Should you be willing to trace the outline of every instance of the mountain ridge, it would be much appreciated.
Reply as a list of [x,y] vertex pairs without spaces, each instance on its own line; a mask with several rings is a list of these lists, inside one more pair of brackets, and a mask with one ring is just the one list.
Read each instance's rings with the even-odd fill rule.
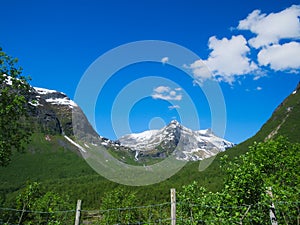
[[[124,146],[128,147],[137,152],[137,154],[148,155],[166,155],[173,153],[178,160],[195,161],[210,157],[229,148],[234,146],[234,144],[222,138],[217,137],[210,129],[194,131],[181,125],[178,121],[174,120],[169,123],[169,124],[158,130],[148,130],[140,133],[130,134],[121,137],[118,141]],[[161,149],[168,149],[165,151],[161,151]],[[167,151],[174,148],[175,150]]]
[[[144,134],[128,134],[115,141],[109,139],[101,136],[93,129],[80,107],[64,93],[54,90],[43,88],[33,87],[31,93],[30,101],[29,102],[32,107],[33,115],[41,125],[44,132],[56,133],[65,137],[70,142],[74,143],[78,141],[83,143],[82,147],[78,149],[82,152],[86,152],[89,144],[97,146],[101,146],[117,153],[121,153],[127,151],[131,158],[137,161],[141,158],[163,159],[167,157],[171,154],[174,154],[178,160],[195,161],[210,157],[233,146],[233,143],[227,141],[214,135],[211,130],[193,131],[183,126],[176,120],[171,121],[168,125],[158,130],[149,130],[142,133]],[[129,140],[133,141],[135,144],[129,144]],[[72,142],[70,137],[77,139]],[[144,137],[138,142],[137,139],[141,139],[141,135]],[[134,141],[134,137],[138,138]]]

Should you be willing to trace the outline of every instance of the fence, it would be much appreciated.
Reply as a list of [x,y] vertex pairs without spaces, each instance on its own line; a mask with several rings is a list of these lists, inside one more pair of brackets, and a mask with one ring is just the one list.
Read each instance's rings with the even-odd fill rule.
[[[271,208],[261,204],[237,206],[218,206],[194,204],[189,204],[178,202],[176,204],[176,217],[172,217],[170,211],[172,207],[172,203],[167,203],[137,207],[120,208],[116,209],[87,211],[81,211],[82,215],[82,224],[128,224],[132,225],[143,224],[175,225],[198,224],[208,224],[212,225],[221,224],[226,224],[230,225],[235,224],[270,224],[274,225],[274,220],[272,221],[269,214]],[[300,223],[300,214],[299,209],[300,203],[275,202],[277,215],[276,224],[289,224],[295,225]],[[290,210],[284,212],[279,210],[283,208],[287,208]],[[236,216],[238,212],[240,216]]]
[[[268,206],[259,204],[235,206],[229,205],[212,205],[194,204],[183,202],[176,202],[175,190],[171,189],[171,201],[163,203],[144,206],[131,207],[102,210],[86,210],[81,208],[81,201],[78,201],[76,209],[52,212],[47,212],[19,210],[8,208],[0,208],[0,224],[10,225],[17,224],[68,224],[73,225],[84,224],[88,225],[99,224],[126,224],[130,225],[145,224],[173,225],[200,224],[267,224],[273,225],[277,224],[300,224],[300,202],[274,202]],[[27,218],[30,223],[18,221],[22,213],[25,222]]]

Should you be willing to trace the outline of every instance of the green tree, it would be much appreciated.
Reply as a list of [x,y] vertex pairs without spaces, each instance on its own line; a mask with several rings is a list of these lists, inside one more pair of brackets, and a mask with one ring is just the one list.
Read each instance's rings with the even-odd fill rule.
[[61,197],[57,194],[53,192],[47,192],[43,191],[40,184],[36,182],[28,184],[16,198],[16,206],[21,212],[18,219],[18,224],[41,224],[54,225],[67,224],[73,221],[74,214],[73,210],[69,210],[75,207],[69,204],[69,200],[68,196]]
[[28,139],[30,135],[30,132],[25,124],[25,118],[27,114],[28,106],[27,108],[28,102],[25,96],[28,96],[30,92],[30,86],[27,81],[27,78],[21,75],[22,72],[22,68],[17,68],[15,65],[18,60],[9,56],[0,48],[0,166],[5,166],[9,164],[13,150],[21,151],[24,150],[24,144]]
[[300,144],[290,143],[287,138],[281,136],[276,139],[258,143],[254,143],[247,153],[234,161],[226,163],[225,168],[227,175],[224,191],[232,201],[238,204],[252,205],[261,207],[257,211],[252,209],[250,215],[255,222],[259,223],[269,220],[268,214],[271,201],[270,197],[267,193],[268,188],[272,188],[273,196],[272,200],[275,204],[278,212],[277,219],[284,224],[297,224],[297,217],[299,217],[300,176],[299,161],[300,163]]
[[228,225],[235,224],[239,224],[242,217],[240,212],[246,211],[248,207],[244,206],[240,207],[241,206],[234,205],[232,201],[226,197],[226,193],[222,191],[214,193],[213,192],[209,192],[203,187],[199,186],[197,182],[191,184],[183,187],[183,190],[178,193],[177,216],[178,224],[187,225],[193,225],[204,224],[209,225],[222,224]]
[[[275,203],[276,215],[279,224],[299,224],[299,212],[300,204],[299,200],[300,192],[300,172],[299,168],[300,156],[300,144],[296,144],[290,143],[285,137],[278,137],[277,139],[264,142],[256,143],[252,146],[246,154],[234,159],[233,161],[228,161],[227,156],[223,157],[222,168],[226,171],[226,176],[223,190],[219,193],[215,193],[207,192],[203,187],[199,187],[196,183],[183,187],[183,189],[178,196],[180,217],[184,224],[270,224],[270,219],[269,215],[271,203]],[[268,188],[272,188],[273,196],[268,195]]]
[[131,208],[135,206],[136,206],[136,202],[135,194],[124,190],[123,188],[118,188],[106,193],[102,200],[101,205],[101,210],[103,213],[102,219],[101,220],[101,224],[122,224],[135,223],[135,222],[140,220],[138,212],[136,208]]

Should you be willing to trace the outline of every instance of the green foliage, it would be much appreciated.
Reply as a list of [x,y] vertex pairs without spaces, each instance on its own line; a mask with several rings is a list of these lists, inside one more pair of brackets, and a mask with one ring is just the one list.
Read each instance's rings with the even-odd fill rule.
[[168,203],[163,204],[159,204],[144,206],[140,206],[137,198],[134,192],[128,191],[122,187],[118,187],[113,190],[107,191],[102,198],[100,211],[84,211],[82,216],[84,221],[88,224],[170,224],[169,217],[170,208]]
[[[236,222],[235,218],[230,216],[230,212],[224,209],[228,209],[229,205],[224,207],[224,197],[222,193],[215,193],[209,192],[204,188],[198,185],[196,181],[191,184],[183,187],[182,191],[178,193],[178,202],[177,210],[178,224],[189,224],[193,225],[200,224],[233,224]],[[232,206],[230,210],[232,212]]]
[[25,125],[24,117],[27,115],[27,102],[26,97],[29,93],[30,87],[25,77],[21,76],[22,70],[21,68],[16,68],[15,65],[18,60],[13,58],[9,56],[0,48],[0,166],[7,166],[10,161],[13,149],[20,151],[24,150],[23,142],[28,140],[28,138],[30,135],[29,127]]
[[290,190],[291,196],[295,195],[292,200],[296,200],[297,194],[299,194],[300,176],[299,166],[300,156],[300,144],[291,144],[286,138],[280,137],[279,138],[265,142],[256,143],[251,147],[249,148],[249,152],[232,162],[227,162],[224,167],[227,173],[225,189],[234,194],[238,193],[237,196],[241,196],[239,193],[244,191],[242,189],[247,187],[248,191],[242,196],[243,202],[240,203],[251,204],[261,200],[267,187],[272,187],[276,197],[277,190]]
[[136,198],[134,193],[126,191],[121,188],[117,188],[107,193],[106,192],[102,200],[101,205],[101,209],[103,213],[103,216],[100,222],[100,224],[125,224],[129,223],[133,221],[138,217],[138,213],[137,209],[130,210],[126,210],[126,208],[128,208],[136,206]]
[[[224,188],[217,192],[211,192],[195,182],[182,188],[178,193],[177,198],[177,224],[190,225],[202,224],[270,224],[270,216],[269,216],[271,204],[274,202],[277,214],[277,219],[279,224],[297,224],[299,216],[299,206],[300,174],[298,166],[300,159],[300,144],[294,144],[289,142],[286,138],[278,137],[277,139],[264,142],[256,143],[250,147],[247,153],[230,161],[226,155],[222,159],[222,168],[225,172]],[[103,212],[102,219],[99,221],[104,224],[122,224],[139,222],[147,224],[147,214],[139,209],[133,207],[136,201],[133,195],[121,189],[115,189],[114,191],[107,193],[101,203]],[[158,221],[170,217],[167,211],[161,211],[151,212],[153,221]],[[272,186],[272,197],[269,190]]]
[[73,208],[68,202],[68,197],[63,198],[57,194],[49,191],[47,192],[43,190],[39,183],[34,182],[32,183],[28,183],[27,185],[16,198],[16,207],[20,213],[15,215],[10,215],[4,219],[11,223],[26,224],[38,224],[57,225],[69,223],[72,221],[73,215],[75,213],[69,214],[66,210]]
[[[228,157],[223,157],[223,163],[222,167],[226,173],[224,190],[216,193],[210,192],[194,183],[183,188],[179,195],[181,217],[184,224],[199,224],[200,222],[204,224],[233,224],[237,223],[266,224],[270,222],[269,213],[271,202],[274,202],[277,212],[277,219],[280,224],[297,224],[299,215],[300,172],[299,172],[300,150],[300,144],[292,144],[286,138],[281,137],[265,142],[255,143],[246,154],[241,156],[233,161],[228,161]],[[270,195],[268,191],[271,186],[273,196]]]

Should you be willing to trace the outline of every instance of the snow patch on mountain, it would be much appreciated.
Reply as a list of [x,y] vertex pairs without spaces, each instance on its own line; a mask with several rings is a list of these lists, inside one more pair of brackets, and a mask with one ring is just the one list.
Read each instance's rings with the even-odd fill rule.
[[80,145],[67,136],[65,135],[64,134],[64,138],[68,140],[68,141],[79,149],[83,152],[86,153],[86,150]]
[[38,102],[40,101],[34,100],[31,101],[28,102],[28,103],[33,106],[35,107],[40,106],[44,106]]
[[73,101],[71,100],[67,97],[63,98],[52,98],[46,99],[46,101],[52,104],[61,105],[67,105],[71,108],[75,107],[78,105]]
[[8,75],[4,74],[1,76],[6,77],[4,81],[5,84],[6,82],[6,84],[11,86],[13,81],[12,82],[12,77],[10,76],[6,76]]
[[179,160],[195,161],[204,159],[215,155],[220,152],[225,151],[226,149],[234,146],[234,144],[226,140],[215,135],[210,129],[194,131],[183,126],[179,122],[174,120],[171,123],[159,130],[150,130],[139,133],[132,134],[126,135],[122,137],[118,140],[123,146],[128,147],[136,152],[135,159],[137,160],[138,154],[145,153],[153,152],[156,154],[160,152],[159,148],[170,146],[175,146],[172,152]]
[[150,150],[154,148],[163,140],[164,136],[160,131],[161,130],[150,130],[140,133],[136,133],[130,134],[120,138],[119,141],[122,145],[130,148],[134,150],[142,151],[146,151]]
[[[59,91],[47,89],[38,87],[34,87],[35,91],[40,94],[42,95],[54,93],[56,93]],[[59,93],[66,95],[64,93],[60,92]]]
[[50,104],[57,105],[62,105],[69,106],[69,108],[78,107],[78,105],[68,97],[65,93],[54,90],[45,89],[45,88],[34,87],[34,90],[44,98],[46,102],[49,102]]

